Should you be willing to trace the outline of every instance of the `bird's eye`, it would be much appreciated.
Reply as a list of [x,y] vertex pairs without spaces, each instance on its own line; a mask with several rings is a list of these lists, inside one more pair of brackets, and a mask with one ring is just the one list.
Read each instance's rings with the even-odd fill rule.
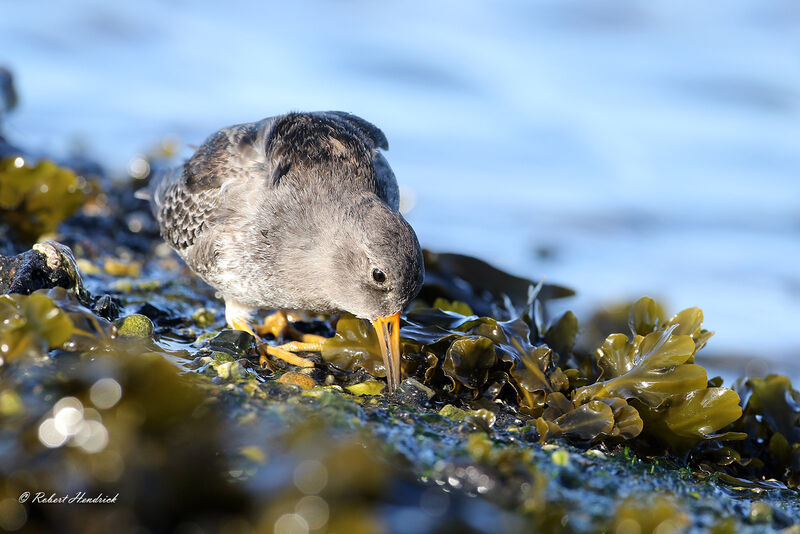
[[375,282],[379,284],[383,284],[386,280],[386,276],[384,272],[379,269],[376,268],[372,270],[372,277]]

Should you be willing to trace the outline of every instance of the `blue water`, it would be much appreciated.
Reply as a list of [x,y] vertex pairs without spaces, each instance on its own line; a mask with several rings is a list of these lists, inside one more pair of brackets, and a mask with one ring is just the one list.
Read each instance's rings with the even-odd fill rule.
[[598,306],[646,294],[663,298],[671,310],[697,305],[705,309],[707,326],[717,332],[704,357],[742,356],[730,373],[777,371],[800,377],[800,6],[796,1],[658,2],[608,1],[601,4],[581,1],[409,2],[399,6],[367,1],[296,2],[273,6],[242,2],[52,1],[5,3],[0,21],[0,60],[16,73],[22,105],[4,126],[8,137],[22,145],[57,153],[84,150],[120,173],[137,153],[147,152],[168,134],[193,145],[220,127],[291,110],[340,109],[357,113],[382,127],[391,142],[388,157],[413,207],[408,215],[423,244],[434,249],[470,253],[521,275],[546,278],[579,289],[579,296],[564,305],[583,313]]

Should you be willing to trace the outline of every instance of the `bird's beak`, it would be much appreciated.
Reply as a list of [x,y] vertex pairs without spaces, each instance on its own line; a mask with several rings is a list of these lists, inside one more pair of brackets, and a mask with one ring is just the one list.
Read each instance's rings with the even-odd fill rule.
[[389,394],[393,392],[395,388],[399,386],[400,382],[400,357],[399,326],[400,312],[393,315],[385,317],[380,317],[372,323],[377,335],[383,360],[386,370]]

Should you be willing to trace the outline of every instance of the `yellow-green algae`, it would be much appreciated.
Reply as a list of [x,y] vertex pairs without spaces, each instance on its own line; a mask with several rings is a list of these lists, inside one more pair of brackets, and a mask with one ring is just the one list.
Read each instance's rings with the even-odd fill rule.
[[676,534],[684,532],[690,523],[689,516],[682,510],[678,501],[672,496],[662,494],[653,496],[649,495],[641,495],[631,496],[620,504],[615,515],[612,530],[616,534]]
[[12,157],[0,161],[0,219],[11,227],[16,234],[27,242],[35,242],[41,235],[53,233],[62,221],[77,211],[84,202],[85,196],[78,179],[75,173],[48,160],[41,160],[31,167],[22,157]]
[[[702,328],[702,311],[691,307],[666,320],[657,303],[646,297],[633,305],[630,315],[631,335],[612,333],[594,353],[583,357],[583,364],[563,371],[559,364],[580,357],[571,353],[578,327],[575,314],[566,313],[538,336],[530,321],[521,316],[502,322],[490,317],[464,316],[449,309],[418,309],[408,314],[401,330],[404,372],[467,401],[483,397],[511,400],[529,417],[542,441],[562,436],[587,443],[630,441],[644,432],[645,440],[657,441],[677,453],[684,453],[702,441],[744,439],[743,433],[716,433],[741,417],[738,395],[731,389],[710,385],[704,368],[692,362],[711,334]],[[383,375],[376,340],[366,324],[351,317],[339,320],[336,337],[324,348],[323,359],[344,370],[362,369],[379,376]],[[548,338],[558,351],[546,345]]]
[[152,336],[154,332],[154,326],[151,320],[146,316],[139,314],[132,314],[117,321],[117,332],[119,336],[126,337],[139,337],[148,338]]
[[0,295],[0,358],[7,363],[19,358],[46,354],[49,349],[57,348],[67,341],[73,334],[74,326],[69,317],[47,295],[36,293],[29,296],[14,294]]

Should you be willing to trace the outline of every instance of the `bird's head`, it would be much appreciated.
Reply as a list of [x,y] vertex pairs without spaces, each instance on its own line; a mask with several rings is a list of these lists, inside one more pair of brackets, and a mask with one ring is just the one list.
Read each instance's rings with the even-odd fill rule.
[[377,332],[391,390],[398,385],[400,376],[399,325],[400,312],[421,290],[424,277],[424,268],[422,252],[415,232],[404,218],[383,203],[367,199],[349,208],[341,223],[340,233],[344,238],[335,240],[334,270],[340,277],[333,286],[336,293],[329,296],[337,307],[358,317],[370,320]]
[[372,320],[400,312],[420,291],[424,276],[424,270],[422,252],[415,232],[404,218],[380,202],[367,202],[351,209],[344,221],[341,229],[348,238],[336,240],[336,250],[334,256],[335,270],[341,277],[337,284],[337,294],[331,296],[342,309],[358,317]]

